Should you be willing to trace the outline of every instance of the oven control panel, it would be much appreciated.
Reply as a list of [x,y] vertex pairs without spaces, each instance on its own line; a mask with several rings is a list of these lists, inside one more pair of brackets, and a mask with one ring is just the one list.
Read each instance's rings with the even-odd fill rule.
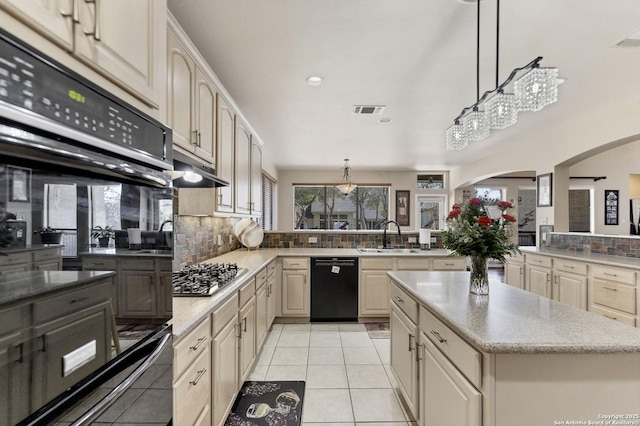
[[26,46],[4,33],[0,33],[0,101],[31,112],[65,126],[114,144],[163,160],[167,160],[167,145],[170,141],[164,126],[70,70]]

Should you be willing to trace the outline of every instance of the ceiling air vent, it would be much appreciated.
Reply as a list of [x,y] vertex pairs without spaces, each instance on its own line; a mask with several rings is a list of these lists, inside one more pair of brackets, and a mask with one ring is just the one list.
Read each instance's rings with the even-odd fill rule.
[[353,114],[370,115],[378,115],[382,113],[386,106],[384,105],[353,105]]

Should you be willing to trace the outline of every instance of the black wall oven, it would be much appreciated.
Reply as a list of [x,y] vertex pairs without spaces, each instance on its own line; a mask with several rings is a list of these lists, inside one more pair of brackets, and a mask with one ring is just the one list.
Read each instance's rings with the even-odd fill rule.
[[[133,316],[116,308],[127,306],[119,297],[126,296],[116,291],[112,292],[108,323],[110,334],[107,344],[112,347],[102,363],[89,371],[80,367],[95,363],[95,340],[90,331],[65,336],[65,347],[72,348],[57,359],[49,352],[46,366],[51,382],[63,377],[66,385],[57,392],[34,397],[34,392],[48,386],[32,364],[35,353],[57,343],[46,341],[41,327],[32,325],[39,314],[36,307],[20,298],[24,287],[35,286],[36,280],[63,280],[83,274],[84,256],[98,255],[109,260],[103,269],[113,271],[115,290],[123,283],[120,259],[125,258],[128,276],[148,274],[148,265],[154,254],[163,254],[170,262],[172,250],[173,189],[168,171],[172,169],[172,135],[170,129],[0,29],[0,219],[0,257],[41,249],[45,241],[38,231],[49,227],[62,234],[62,271],[0,272],[0,320],[5,312],[20,312],[19,322],[25,325],[18,331],[23,339],[12,344],[6,327],[0,326],[0,393],[0,407],[0,425],[53,424],[60,421],[76,424],[89,424],[102,413],[158,358],[170,339],[171,297],[165,298],[163,308]],[[139,285],[135,294],[135,303],[152,306],[159,300],[155,290],[146,292]],[[106,229],[110,237],[105,248],[97,247],[96,229]],[[120,345],[119,330],[131,329],[129,345]],[[42,288],[42,296],[32,289],[30,295],[46,301],[50,289]],[[69,409],[85,404],[82,411],[68,418]],[[126,239],[129,234],[141,236],[135,245]],[[19,224],[20,242],[6,236],[15,236]],[[16,363],[20,364],[21,377],[16,376]],[[75,313],[77,322],[82,322],[81,313]]]

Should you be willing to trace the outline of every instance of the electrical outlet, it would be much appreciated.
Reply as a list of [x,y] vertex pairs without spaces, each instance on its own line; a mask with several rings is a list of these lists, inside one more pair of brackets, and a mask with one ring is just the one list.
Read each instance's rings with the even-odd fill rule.
[[415,237],[408,237],[408,243],[415,243],[417,242],[417,238]]
[[221,235],[217,235],[217,245],[220,246],[222,245],[222,237]]
[[315,237],[308,237],[308,242],[311,244],[315,244],[319,241],[317,241],[317,237],[313,236]]

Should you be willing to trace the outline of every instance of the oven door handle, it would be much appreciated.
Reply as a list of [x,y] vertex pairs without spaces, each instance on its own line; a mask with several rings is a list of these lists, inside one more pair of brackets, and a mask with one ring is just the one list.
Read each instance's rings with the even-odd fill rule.
[[108,394],[97,403],[72,424],[72,426],[81,426],[88,425],[98,417],[138,379],[157,359],[171,337],[171,333],[167,333],[157,342],[156,347],[138,367],[124,380],[119,384]]

